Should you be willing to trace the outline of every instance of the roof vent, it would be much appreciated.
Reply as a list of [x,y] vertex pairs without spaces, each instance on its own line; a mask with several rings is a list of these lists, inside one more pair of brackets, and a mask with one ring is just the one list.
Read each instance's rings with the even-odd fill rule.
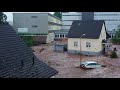
[[80,22],[78,25],[80,26]]

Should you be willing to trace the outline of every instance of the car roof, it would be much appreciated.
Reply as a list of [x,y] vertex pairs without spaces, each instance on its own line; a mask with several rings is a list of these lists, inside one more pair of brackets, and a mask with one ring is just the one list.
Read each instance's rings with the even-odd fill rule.
[[85,64],[92,63],[98,63],[94,61],[86,61],[81,63]]

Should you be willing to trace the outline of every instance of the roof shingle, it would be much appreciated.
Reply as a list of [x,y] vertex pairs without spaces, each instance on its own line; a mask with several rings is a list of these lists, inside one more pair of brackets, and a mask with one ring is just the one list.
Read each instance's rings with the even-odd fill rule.
[[100,35],[102,28],[103,24],[104,24],[106,23],[102,20],[89,20],[85,21],[75,20],[77,21],[73,21],[72,25],[68,33],[68,38],[81,38],[79,37],[83,35],[81,34],[85,34],[86,35],[82,37],[84,38],[97,39],[98,39]]
[[[20,37],[21,36],[18,36],[13,28],[9,25],[0,25],[0,77],[5,78],[48,78],[58,73],[58,71],[57,71],[51,67],[44,63],[40,60],[38,60],[36,56],[33,54],[32,50],[28,47],[27,46],[24,42]],[[34,66],[33,63],[33,56],[34,58]],[[23,66],[22,68],[22,63],[21,63],[23,60]]]

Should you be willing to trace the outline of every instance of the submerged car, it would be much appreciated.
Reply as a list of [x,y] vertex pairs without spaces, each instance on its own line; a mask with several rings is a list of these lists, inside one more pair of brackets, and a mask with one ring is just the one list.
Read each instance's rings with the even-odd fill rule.
[[100,68],[101,66],[101,65],[94,61],[88,61],[84,62],[81,62],[81,66],[80,64],[81,68],[88,69]]

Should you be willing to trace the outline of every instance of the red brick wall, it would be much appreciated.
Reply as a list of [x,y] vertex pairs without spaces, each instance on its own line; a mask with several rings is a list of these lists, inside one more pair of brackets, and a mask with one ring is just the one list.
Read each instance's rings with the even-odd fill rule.
[[47,36],[33,36],[33,41],[37,42],[41,42],[46,43]]

